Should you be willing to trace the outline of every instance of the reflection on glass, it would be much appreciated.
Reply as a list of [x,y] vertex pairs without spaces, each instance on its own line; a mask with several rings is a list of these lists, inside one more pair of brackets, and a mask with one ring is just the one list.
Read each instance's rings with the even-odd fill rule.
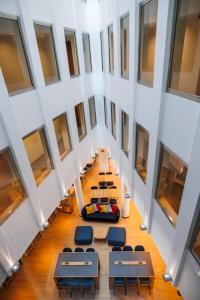
[[122,77],[128,78],[129,76],[129,17],[128,15],[122,18],[121,19],[121,73]]
[[122,149],[128,158],[129,148],[129,118],[128,114],[127,114],[123,111],[121,111],[121,116],[122,124],[121,122],[122,128]]
[[136,124],[136,152],[135,167],[139,175],[143,181],[145,183],[146,183],[147,177],[147,171],[148,157],[149,139],[149,134],[143,127],[138,124]]
[[6,149],[0,152],[0,223],[2,223],[14,210],[20,201],[24,199],[26,196],[24,189],[21,182],[12,156],[10,150]]
[[42,67],[44,77],[46,85],[47,84],[49,84],[59,80],[59,76],[57,63],[54,45],[53,37],[52,28],[48,26],[38,24],[34,24],[34,25],[37,41]]
[[200,50],[200,1],[194,0],[181,0],[177,2],[176,26],[175,29],[174,43],[172,57],[172,63],[171,67],[169,87],[170,89],[193,95],[200,96],[200,61],[199,56]]
[[171,223],[175,226],[177,219],[181,202],[182,195],[184,187],[187,171],[187,167],[176,155],[172,153],[163,146],[162,146],[161,150],[160,167],[160,172],[158,178],[158,185],[156,194],[156,198],[159,204],[164,212],[167,216]]
[[111,102],[111,128],[113,137],[116,139],[116,110],[115,103]]
[[80,74],[79,69],[78,56],[77,52],[76,37],[75,32],[71,30],[65,30],[65,40],[67,52],[69,69],[70,73],[70,76],[76,76]]
[[7,88],[10,94],[20,91],[26,90],[32,87],[31,77],[29,71],[24,49],[19,28],[19,21],[2,17],[0,17],[0,64]]
[[78,132],[79,140],[81,140],[85,137],[87,133],[86,128],[85,119],[84,108],[83,103],[81,103],[75,106],[75,111],[77,127]]
[[105,69],[105,65],[104,52],[104,42],[103,35],[103,31],[100,32],[100,36],[101,50],[101,57],[102,67],[102,71],[106,70]]
[[52,168],[48,150],[48,148],[43,129],[40,129],[32,133],[23,139],[26,150],[32,170],[37,184],[38,186],[50,172]]
[[149,85],[153,85],[154,69],[155,46],[156,37],[157,15],[157,11],[158,1],[156,0],[151,0],[140,7],[140,16],[141,14],[140,23],[140,34],[139,67],[139,81],[141,81]]
[[104,97],[104,118],[106,127],[108,127],[108,121],[107,106],[107,101],[105,95]]
[[114,72],[114,40],[113,25],[110,25],[108,28],[108,37],[109,53],[109,72],[113,74]]
[[54,127],[57,141],[59,151],[61,159],[63,159],[71,150],[71,145],[69,133],[67,118],[66,114],[62,114],[53,120]]
[[196,259],[199,263],[200,265],[200,214],[197,219],[197,223],[195,229],[192,241],[191,248],[192,253]]
[[85,70],[86,73],[92,72],[92,66],[91,55],[90,42],[90,38],[89,34],[83,33],[82,36],[83,50],[84,54]]
[[95,104],[95,100],[94,96],[92,97],[88,100],[89,104],[90,121],[90,122],[92,130],[96,125],[97,124],[96,117],[96,111]]

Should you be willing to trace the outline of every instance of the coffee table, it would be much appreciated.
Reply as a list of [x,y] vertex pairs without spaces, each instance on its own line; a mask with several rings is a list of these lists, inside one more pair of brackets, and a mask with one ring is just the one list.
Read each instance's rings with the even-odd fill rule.
[[94,229],[94,242],[106,242],[107,238],[107,228],[103,227],[97,227],[95,228]]

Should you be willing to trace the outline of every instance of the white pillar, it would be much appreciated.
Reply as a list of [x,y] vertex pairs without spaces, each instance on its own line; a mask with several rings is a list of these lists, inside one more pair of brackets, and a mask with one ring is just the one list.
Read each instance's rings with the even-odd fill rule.
[[126,218],[129,217],[130,211],[130,198],[128,198],[126,197],[127,193],[127,189],[124,183],[122,182],[121,186],[121,190],[122,206],[121,208],[122,212],[122,217]]
[[82,189],[80,178],[76,179],[76,180],[74,184],[75,189],[75,193],[78,206],[79,212],[80,217],[82,214],[82,209],[84,205],[84,201]]

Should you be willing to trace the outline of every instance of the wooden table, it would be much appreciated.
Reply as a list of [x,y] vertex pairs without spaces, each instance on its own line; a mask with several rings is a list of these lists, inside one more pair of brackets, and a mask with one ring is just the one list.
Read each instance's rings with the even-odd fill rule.
[[106,242],[107,238],[107,228],[103,227],[97,227],[95,228],[94,229],[94,242]]
[[[115,277],[125,277],[123,278],[131,277],[136,278],[149,277],[151,280],[151,289],[153,288],[154,276],[155,278],[152,264],[150,254],[149,252],[139,251],[134,252],[132,251],[128,252],[124,251],[114,251],[109,253],[109,285],[111,289],[112,287],[112,279]],[[118,261],[122,262],[122,261],[126,263],[122,264],[117,264]],[[134,262],[129,264],[125,262]],[[139,263],[142,262],[144,263]]]
[[[59,278],[69,278],[84,277],[95,278],[96,284],[97,289],[99,285],[98,281],[99,271],[99,260],[98,253],[94,252],[65,252],[63,253],[59,253],[57,261],[54,276],[55,281]],[[86,262],[89,264],[84,264],[84,262]]]

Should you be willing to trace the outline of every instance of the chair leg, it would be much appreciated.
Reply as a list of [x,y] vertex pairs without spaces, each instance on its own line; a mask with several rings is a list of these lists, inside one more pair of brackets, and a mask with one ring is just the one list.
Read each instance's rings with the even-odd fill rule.
[[73,288],[71,288],[70,295],[71,299],[72,298],[73,292]]
[[81,291],[82,291],[81,294],[81,298],[84,298],[84,288],[82,286]]
[[124,285],[125,291],[125,295],[127,295],[127,290],[126,281]]
[[115,294],[115,286],[113,286],[114,296]]

